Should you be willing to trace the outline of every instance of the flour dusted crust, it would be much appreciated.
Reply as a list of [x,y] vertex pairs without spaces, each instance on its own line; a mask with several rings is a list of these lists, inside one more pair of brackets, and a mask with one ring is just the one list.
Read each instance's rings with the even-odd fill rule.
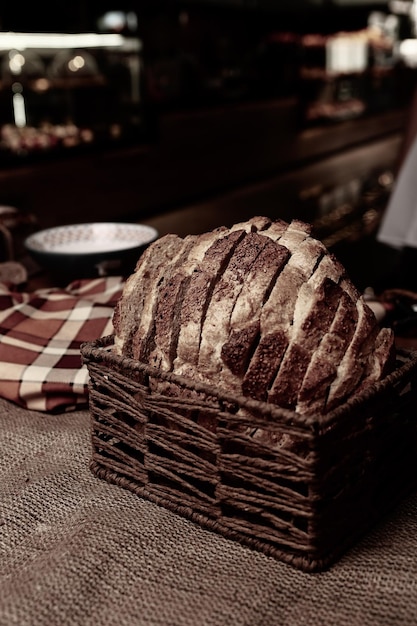
[[191,235],[183,239],[169,234],[150,245],[127,281],[113,317],[116,353],[146,362],[165,371],[169,371],[237,393],[279,405],[306,415],[324,414],[347,400],[355,391],[365,388],[383,377],[392,367],[394,356],[394,338],[391,329],[380,327],[373,313],[348,277],[343,267],[321,242],[311,237],[311,226],[295,219],[289,224],[281,220],[273,221],[260,215],[227,229],[223,227],[202,235]]

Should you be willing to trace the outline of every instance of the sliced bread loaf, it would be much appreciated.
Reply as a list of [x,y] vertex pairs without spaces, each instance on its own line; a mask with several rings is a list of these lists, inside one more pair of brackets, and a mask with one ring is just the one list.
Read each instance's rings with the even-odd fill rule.
[[182,239],[171,234],[152,244],[138,262],[135,272],[128,280],[114,315],[115,351],[166,370],[234,392],[289,408],[303,414],[324,414],[342,403],[354,393],[380,379],[391,369],[395,352],[393,332],[387,328],[380,328],[373,313],[347,275],[343,267],[321,242],[311,237],[311,226],[294,219],[290,224],[256,215],[252,220],[203,234]]

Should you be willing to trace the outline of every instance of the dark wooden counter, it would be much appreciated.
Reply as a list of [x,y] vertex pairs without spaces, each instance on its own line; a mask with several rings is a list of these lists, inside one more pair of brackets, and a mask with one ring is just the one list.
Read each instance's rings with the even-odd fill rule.
[[[297,126],[297,102],[291,99],[227,106],[211,110],[166,114],[160,117],[158,132],[154,142],[124,149],[48,160],[41,163],[0,170],[0,204],[11,204],[35,213],[40,228],[62,224],[98,220],[124,220],[141,221],[155,218],[165,231],[158,216],[180,210],[176,218],[183,220],[181,228],[191,227],[190,214],[195,222],[197,207],[202,220],[206,212],[216,211],[223,221],[229,221],[229,207],[238,202],[237,211],[288,213],[297,213],[297,198],[312,186],[337,184],[378,167],[389,167],[395,162],[405,119],[404,110],[396,110],[373,116],[301,130]],[[220,219],[212,213],[209,223]],[[212,203],[209,208],[204,202],[209,199]]]

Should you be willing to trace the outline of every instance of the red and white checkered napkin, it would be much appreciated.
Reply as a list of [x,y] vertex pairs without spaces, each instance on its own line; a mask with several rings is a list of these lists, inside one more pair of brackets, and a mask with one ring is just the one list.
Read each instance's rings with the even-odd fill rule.
[[80,346],[82,342],[92,340],[113,333],[112,318],[113,310],[123,288],[123,278],[114,276],[73,282],[65,288],[41,289],[28,294],[15,291],[7,284],[0,282],[0,396],[29,409],[47,412],[67,411],[86,404],[88,396],[88,371],[81,361]]

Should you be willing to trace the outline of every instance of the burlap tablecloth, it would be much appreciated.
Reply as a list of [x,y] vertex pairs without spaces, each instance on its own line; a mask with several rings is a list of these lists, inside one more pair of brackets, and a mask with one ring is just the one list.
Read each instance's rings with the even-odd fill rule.
[[0,626],[138,625],[167,626],[301,626],[360,626],[417,624],[417,494],[409,498],[330,570],[316,574],[307,574],[208,531],[118,487],[110,485],[92,475],[88,467],[90,455],[89,416],[87,410],[58,415],[35,413],[0,399]]

